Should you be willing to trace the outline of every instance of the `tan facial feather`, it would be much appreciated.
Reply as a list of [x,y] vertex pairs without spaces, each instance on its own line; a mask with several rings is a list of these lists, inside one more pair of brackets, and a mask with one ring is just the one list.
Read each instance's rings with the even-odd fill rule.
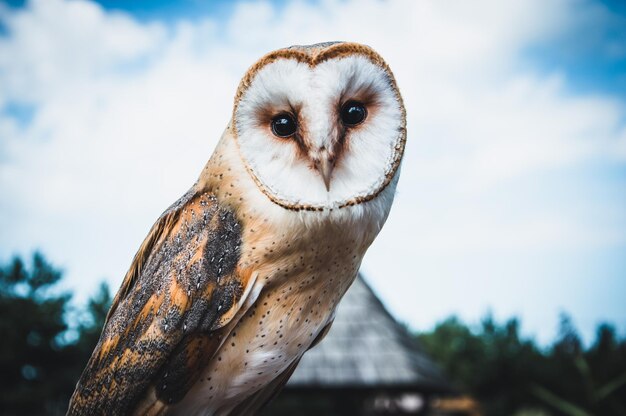
[[[235,97],[232,122],[231,123],[233,135],[246,169],[257,185],[272,202],[286,209],[297,211],[323,211],[327,209],[340,209],[357,205],[374,199],[391,183],[401,162],[406,142],[406,116],[404,106],[395,79],[388,66],[381,56],[367,46],[353,43],[332,43],[316,45],[309,47],[292,47],[271,52],[262,58],[250,68],[241,81]],[[237,110],[239,104],[259,72],[268,65],[281,60],[294,60],[314,67],[330,60],[355,56],[365,57],[368,61],[384,71],[394,94],[400,114],[400,124],[397,128],[398,137],[392,151],[392,157],[380,183],[373,189],[343,200],[331,207],[320,204],[297,201],[292,201],[275,193],[261,180],[242,154],[238,138],[237,123]],[[354,91],[344,91],[337,103],[337,115],[345,101],[354,100],[367,104],[368,116],[375,116],[380,108],[376,93],[372,87],[367,85],[357,86]],[[340,164],[341,155],[350,145],[350,132],[346,131],[337,116],[332,122],[333,142],[328,150],[331,162]],[[306,132],[306,121],[299,117],[303,125],[300,132],[292,139],[296,156],[312,170],[316,170],[316,160],[311,158],[311,153],[318,150],[308,141],[310,136]],[[271,107],[259,111],[263,112],[261,119],[262,129],[269,129],[267,121],[276,110]],[[356,126],[352,133],[367,128],[367,126]]]

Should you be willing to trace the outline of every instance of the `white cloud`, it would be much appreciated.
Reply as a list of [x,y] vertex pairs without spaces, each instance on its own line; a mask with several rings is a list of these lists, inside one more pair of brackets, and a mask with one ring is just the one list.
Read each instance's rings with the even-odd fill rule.
[[[473,2],[469,4],[434,1],[334,1],[289,3],[282,11],[267,2],[239,3],[227,21],[204,20],[166,24],[139,22],[124,14],[107,12],[87,1],[37,0],[21,11],[0,10],[9,34],[0,40],[0,108],[11,101],[35,106],[34,120],[24,127],[8,114],[0,112],[0,226],[3,230],[2,255],[39,247],[68,269],[69,283],[85,294],[104,276],[117,285],[153,219],[194,182],[229,118],[233,94],[241,74],[263,53],[282,46],[331,40],[354,40],[372,45],[384,55],[395,72],[409,111],[409,141],[397,202],[387,226],[364,261],[371,280],[402,318],[421,327],[453,310],[474,318],[490,304],[499,312],[531,315],[530,329],[550,334],[543,321],[555,322],[557,307],[576,308],[568,291],[541,309],[545,314],[533,319],[532,300],[539,292],[565,285],[564,277],[554,274],[563,258],[550,253],[584,253],[624,243],[624,201],[606,198],[600,203],[589,203],[598,181],[591,172],[579,186],[572,181],[596,164],[625,166],[626,157],[625,103],[609,96],[576,95],[569,90],[567,79],[560,73],[542,74],[525,57],[526,48],[588,24],[580,10],[560,1]],[[588,313],[603,317],[601,308]],[[622,181],[606,192],[616,192]]]

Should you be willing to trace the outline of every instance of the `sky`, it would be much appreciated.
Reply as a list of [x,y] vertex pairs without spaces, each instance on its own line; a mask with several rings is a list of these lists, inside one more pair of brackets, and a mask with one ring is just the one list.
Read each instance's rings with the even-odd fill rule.
[[386,59],[395,74],[407,108],[408,140],[397,196],[387,224],[365,257],[361,271],[392,313],[415,330],[426,330],[453,313],[473,323],[490,311],[498,319],[520,316],[524,333],[544,343],[556,337],[560,312],[568,312],[587,341],[593,338],[596,324],[608,320],[626,335],[626,6],[620,1],[565,0],[459,1],[372,0],[161,2],[35,0],[0,2],[0,260],[6,262],[12,255],[27,255],[37,248],[66,273],[65,288],[75,291],[79,303],[95,292],[101,279],[117,289],[136,251],[156,217],[193,184],[229,120],[234,93],[242,74],[263,54],[283,46],[347,39],[372,46]]

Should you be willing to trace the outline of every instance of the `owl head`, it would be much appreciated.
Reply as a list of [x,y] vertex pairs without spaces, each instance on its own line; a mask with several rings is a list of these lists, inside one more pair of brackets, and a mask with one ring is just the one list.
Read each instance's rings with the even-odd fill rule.
[[369,47],[354,43],[325,43],[308,46],[296,46],[269,53],[252,66],[241,81],[235,99],[232,124],[239,153],[248,172],[265,195],[278,205],[293,210],[319,210],[338,209],[363,203],[376,197],[395,179],[404,150],[406,138],[406,116],[401,96],[392,73],[383,59]]

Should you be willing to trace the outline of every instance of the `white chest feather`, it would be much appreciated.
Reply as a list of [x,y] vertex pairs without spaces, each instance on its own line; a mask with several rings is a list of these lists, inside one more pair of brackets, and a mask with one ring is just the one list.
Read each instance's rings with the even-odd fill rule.
[[279,284],[261,291],[253,305],[241,316],[212,361],[204,370],[199,381],[179,404],[172,410],[177,414],[193,414],[214,415],[225,414],[244,399],[268,385],[301,358],[322,331],[333,319],[336,306],[356,275],[362,256],[356,246],[337,247],[330,245],[317,252],[313,251],[300,253],[287,271],[276,266],[272,276],[259,275],[259,285],[269,280],[277,280],[277,274],[281,277]]

